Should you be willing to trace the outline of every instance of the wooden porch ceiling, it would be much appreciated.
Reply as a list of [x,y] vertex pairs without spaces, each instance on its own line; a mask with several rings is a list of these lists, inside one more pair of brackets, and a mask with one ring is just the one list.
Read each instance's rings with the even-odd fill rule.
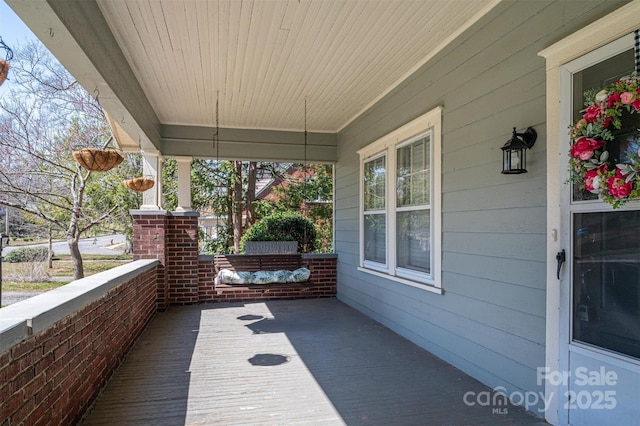
[[[224,158],[235,157],[238,143],[245,143],[240,152],[300,159],[301,151],[289,149],[303,142],[300,134],[304,128],[304,104],[307,99],[307,127],[311,134],[309,142],[315,149],[310,160],[335,161],[335,134],[402,81],[449,42],[497,4],[499,0],[452,1],[448,0],[267,0],[210,0],[88,0],[73,2],[38,0],[6,0],[12,8],[89,92],[99,97],[118,139],[128,149],[157,150],[170,155],[212,156],[211,142],[216,121],[216,99],[219,93],[219,122],[222,127],[220,153]],[[261,131],[275,131],[269,137],[296,140],[283,146],[262,140]],[[234,136],[225,136],[228,128]]]

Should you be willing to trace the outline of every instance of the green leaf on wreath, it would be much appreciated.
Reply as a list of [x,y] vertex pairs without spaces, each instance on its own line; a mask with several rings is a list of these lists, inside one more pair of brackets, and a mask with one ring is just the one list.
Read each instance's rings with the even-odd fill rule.
[[634,172],[632,172],[626,177],[625,182],[626,183],[628,183],[635,179],[636,173]]

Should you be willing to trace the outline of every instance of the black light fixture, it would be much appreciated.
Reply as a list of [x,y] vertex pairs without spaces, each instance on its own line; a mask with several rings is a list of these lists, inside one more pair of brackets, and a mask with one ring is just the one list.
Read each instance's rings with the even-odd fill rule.
[[501,148],[503,152],[503,165],[502,174],[516,174],[527,173],[526,166],[526,151],[534,146],[537,136],[537,132],[532,127],[528,127],[523,133],[517,133],[514,126],[512,137]]

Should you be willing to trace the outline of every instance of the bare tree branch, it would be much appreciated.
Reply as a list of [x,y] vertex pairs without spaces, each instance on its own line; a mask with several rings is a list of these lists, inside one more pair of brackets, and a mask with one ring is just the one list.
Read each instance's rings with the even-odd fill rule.
[[[86,202],[87,185],[96,178],[91,172],[79,166],[73,159],[71,154],[75,146],[108,146],[112,140],[108,126],[99,103],[88,93],[76,81],[39,42],[34,42],[15,50],[16,55],[12,65],[12,81],[8,96],[0,97],[0,203],[19,210],[50,224],[65,233],[74,263],[74,275],[76,279],[84,276],[81,256],[78,249],[78,242],[82,233],[108,219],[120,206],[108,203]],[[95,197],[105,197],[104,191],[94,190]]]

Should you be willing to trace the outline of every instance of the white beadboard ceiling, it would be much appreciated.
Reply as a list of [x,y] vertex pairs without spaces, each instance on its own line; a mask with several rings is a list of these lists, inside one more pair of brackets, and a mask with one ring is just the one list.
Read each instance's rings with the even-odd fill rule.
[[395,86],[449,41],[496,4],[496,0],[141,0],[131,1],[98,0],[98,5],[162,124],[216,126],[216,93],[219,92],[219,121],[221,126],[254,129],[300,130],[304,127],[304,104],[307,99],[307,127],[310,131],[337,132]]

